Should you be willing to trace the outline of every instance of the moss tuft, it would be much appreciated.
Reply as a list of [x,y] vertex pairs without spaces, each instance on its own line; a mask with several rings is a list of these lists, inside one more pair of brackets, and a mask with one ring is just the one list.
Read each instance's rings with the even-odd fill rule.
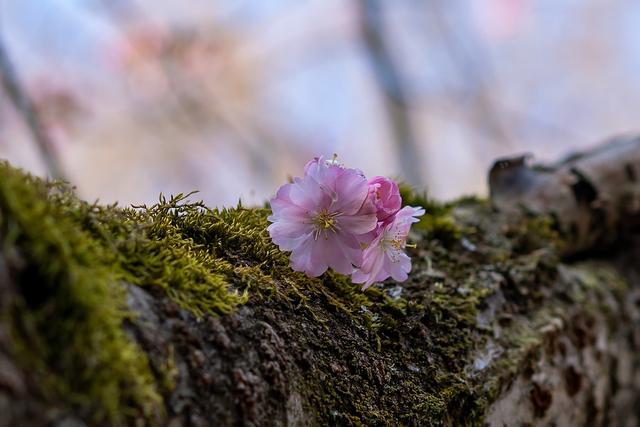
[[110,256],[106,250],[70,220],[59,205],[48,199],[49,188],[41,181],[24,174],[0,162],[0,250],[17,286],[13,303],[4,316],[11,328],[16,360],[20,360],[32,373],[46,395],[85,412],[90,408],[92,422],[109,422],[113,424],[126,424],[138,417],[151,417],[159,408],[160,399],[145,355],[126,336],[121,324],[127,317],[124,300],[125,293],[109,263]]

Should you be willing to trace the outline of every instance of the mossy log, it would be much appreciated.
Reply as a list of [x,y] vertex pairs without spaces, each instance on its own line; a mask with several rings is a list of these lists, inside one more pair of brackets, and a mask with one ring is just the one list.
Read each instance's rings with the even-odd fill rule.
[[[407,283],[383,283],[363,292],[346,277],[328,272],[315,280],[290,270],[287,255],[272,245],[266,232],[268,208],[209,209],[187,196],[162,197],[157,205],[126,208],[85,203],[64,185],[44,182],[2,163],[0,178],[0,426],[143,425],[193,426],[422,425],[637,425],[640,421],[640,239],[631,231],[606,240],[608,250],[598,250],[605,240],[591,239],[595,247],[580,246],[580,258],[565,249],[576,239],[549,210],[496,210],[490,201],[467,198],[443,205],[403,190],[404,203],[425,206],[427,213],[410,238],[418,245],[410,251],[415,265]],[[626,190],[615,188],[629,200],[637,195],[630,179]]]

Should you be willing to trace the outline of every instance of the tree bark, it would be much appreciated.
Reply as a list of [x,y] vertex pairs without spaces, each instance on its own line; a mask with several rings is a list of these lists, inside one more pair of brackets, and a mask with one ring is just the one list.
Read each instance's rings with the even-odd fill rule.
[[[15,340],[19,334],[10,319],[29,307],[15,302],[28,299],[24,290],[31,263],[26,245],[0,246],[0,338],[0,425],[54,425],[113,424],[292,426],[321,425],[607,425],[632,426],[640,423],[640,262],[640,238],[632,232],[612,234],[637,216],[637,202],[638,139],[629,139],[547,167],[528,168],[519,160],[498,164],[490,173],[493,208],[486,200],[462,199],[445,208],[407,194],[405,202],[427,204],[428,214],[412,236],[418,247],[410,252],[415,266],[407,283],[388,282],[364,292],[333,273],[313,280],[281,272],[269,254],[247,258],[234,240],[217,231],[210,239],[223,239],[228,252],[215,252],[233,262],[232,269],[253,272],[244,278],[249,300],[228,314],[198,314],[176,303],[165,290],[153,285],[125,283],[127,308],[133,314],[123,326],[147,359],[161,397],[154,410],[118,420],[93,417],[98,410],[92,403],[73,404],[38,383],[40,372],[29,370],[17,356]],[[6,207],[0,190],[0,219],[8,225],[15,213]],[[267,275],[271,289],[263,295],[266,284],[254,276],[256,265]],[[566,187],[558,184],[567,173],[574,178]],[[606,242],[608,251],[588,251]]]
[[589,151],[574,154],[554,164],[528,166],[528,156],[521,156],[496,160],[489,174],[489,179],[492,202],[497,209],[519,213],[524,210],[536,214],[551,214],[567,242],[562,254],[569,255],[588,250],[617,241],[620,235],[635,231],[640,221],[640,137],[634,136],[615,138]]

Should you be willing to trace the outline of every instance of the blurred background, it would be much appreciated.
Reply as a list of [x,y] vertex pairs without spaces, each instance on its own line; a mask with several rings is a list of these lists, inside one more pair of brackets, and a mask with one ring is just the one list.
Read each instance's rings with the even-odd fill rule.
[[640,3],[636,0],[73,0],[0,0],[0,157],[40,175],[59,176],[74,183],[82,197],[123,204],[156,202],[159,192],[167,194],[200,190],[200,197],[213,206],[263,203],[291,175],[301,175],[304,163],[315,155],[337,153],[344,164],[362,169],[368,176],[387,174],[428,190],[434,198],[447,199],[468,193],[486,193],[485,174],[494,157],[531,151],[539,160],[551,160],[575,150],[588,147],[609,136],[638,130],[640,109]]

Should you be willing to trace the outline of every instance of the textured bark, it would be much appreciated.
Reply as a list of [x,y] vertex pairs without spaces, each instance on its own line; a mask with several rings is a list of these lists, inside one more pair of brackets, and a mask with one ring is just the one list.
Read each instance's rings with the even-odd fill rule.
[[530,166],[527,162],[529,156],[522,156],[497,160],[489,173],[489,180],[492,202],[499,210],[520,213],[523,209],[538,214],[544,213],[553,215],[565,237],[567,245],[563,249],[565,255],[588,250],[600,245],[615,242],[620,235],[637,227],[640,222],[640,137],[618,137],[589,151],[575,154],[555,164]]
[[[596,310],[586,317],[580,313],[585,303],[569,308],[571,323],[551,317],[548,324],[542,328],[543,349],[531,361],[531,368],[520,372],[510,386],[490,407],[486,420],[489,425],[608,425],[635,426],[640,424],[639,400],[640,376],[637,353],[640,336],[637,329],[640,299],[640,289],[630,288],[621,300],[608,299],[605,310]],[[572,155],[555,164],[528,166],[527,156],[499,159],[488,173],[493,206],[500,210],[520,215],[524,212],[552,215],[559,230],[563,233],[564,241],[560,253],[566,257],[588,252],[602,254],[623,236],[637,233],[640,220],[640,138],[633,136],[615,138],[589,151]],[[636,243],[606,260],[626,272],[629,280],[637,285],[640,256]],[[561,272],[566,274],[567,268],[561,268]]]
[[[493,426],[515,425],[600,426],[639,426],[640,368],[637,357],[640,339],[637,328],[639,316],[640,293],[637,288],[628,291],[623,300],[605,296],[604,310],[584,311],[582,304],[590,304],[586,301],[567,308],[562,317],[551,316],[537,329],[539,344],[489,408],[484,422]],[[602,265],[580,266],[561,269],[563,274],[580,276],[582,268],[603,268]]]
[[[444,226],[422,225],[412,237],[419,247],[411,253],[415,268],[406,284],[387,283],[363,295],[368,299],[376,295],[388,305],[364,305],[352,311],[354,295],[337,293],[332,275],[310,283],[318,289],[300,287],[301,299],[279,298],[278,292],[297,284],[273,273],[274,293],[271,297],[253,296],[229,315],[198,317],[177,305],[160,288],[126,284],[127,305],[134,314],[124,328],[147,355],[153,374],[172,383],[162,389],[161,409],[141,417],[136,422],[174,426],[187,425],[305,426],[310,425],[609,425],[632,426],[640,423],[640,262],[640,240],[632,233],[609,235],[637,213],[631,203],[631,216],[607,208],[605,219],[573,234],[563,221],[586,214],[593,221],[596,200],[612,200],[615,206],[635,195],[636,188],[609,181],[623,178],[595,173],[602,167],[625,171],[631,158],[633,170],[640,170],[640,163],[627,151],[638,144],[634,141],[563,162],[553,169],[516,169],[524,172],[525,192],[496,187],[496,171],[491,175],[493,203],[505,212],[495,211],[483,201],[463,200],[453,203],[450,217],[457,228],[449,233]],[[14,356],[12,334],[4,316],[0,322],[0,425],[92,425],[92,407],[66,406],[63,397],[49,395],[38,383],[38,373],[27,370]],[[4,313],[21,294],[20,282],[29,266],[18,251],[4,247],[0,249],[0,308]],[[598,193],[585,208],[583,197],[551,183],[571,165],[587,177]],[[608,252],[562,260],[561,255],[585,251],[607,241]],[[538,213],[556,211],[558,223],[544,222]],[[236,268],[257,264],[260,260],[236,259]],[[390,304],[403,300],[402,309]]]

